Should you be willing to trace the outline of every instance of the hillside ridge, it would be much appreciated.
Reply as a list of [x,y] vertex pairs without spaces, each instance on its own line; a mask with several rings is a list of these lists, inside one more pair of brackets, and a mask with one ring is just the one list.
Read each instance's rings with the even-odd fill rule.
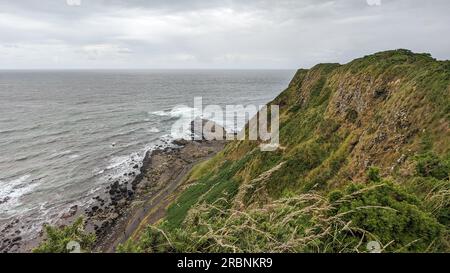
[[155,227],[150,226],[138,241],[130,241],[121,247],[120,251],[173,251],[204,252],[215,251],[238,252],[364,252],[366,242],[377,241],[383,246],[383,251],[448,251],[450,144],[450,61],[436,61],[428,54],[418,54],[401,49],[382,52],[356,59],[346,64],[319,64],[310,69],[299,69],[285,90],[270,103],[280,106],[280,144],[283,148],[273,152],[261,152],[256,141],[236,141],[228,143],[223,151],[208,161],[197,165],[185,179],[184,190],[168,209],[166,218]]

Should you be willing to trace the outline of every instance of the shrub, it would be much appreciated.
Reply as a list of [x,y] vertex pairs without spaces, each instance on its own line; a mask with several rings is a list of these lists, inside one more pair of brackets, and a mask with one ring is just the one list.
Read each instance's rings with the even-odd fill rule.
[[370,167],[367,173],[367,174],[369,181],[374,182],[379,182],[381,181],[380,172],[379,168],[375,167]]
[[416,177],[409,181],[408,182],[407,187],[408,191],[414,193],[421,199],[423,208],[427,211],[434,215],[439,222],[447,227],[450,226],[450,180],[439,180],[433,177]]
[[433,177],[442,180],[449,178],[450,167],[448,163],[442,160],[432,152],[428,152],[417,157],[417,161],[416,170],[419,175],[425,177]]
[[123,244],[119,244],[117,248],[117,252],[122,253],[139,253],[143,252],[150,253],[158,253],[173,252],[173,248],[170,243],[165,233],[161,230],[153,226],[148,226],[145,230],[138,244],[137,244],[130,240]]
[[420,202],[416,197],[406,193],[403,189],[389,182],[382,182],[368,188],[357,185],[347,187],[347,195],[336,202],[335,215],[342,215],[343,221],[350,222],[353,229],[352,234],[348,234],[344,239],[349,244],[356,243],[359,238],[365,237],[369,240],[374,240],[378,241],[383,245],[388,245],[386,251],[415,252],[421,252],[435,250],[440,250],[444,246],[435,244],[442,241],[445,229],[432,215],[424,211],[420,207]]
[[33,252],[38,253],[68,253],[73,250],[68,248],[68,244],[72,241],[80,244],[81,250],[83,252],[90,252],[95,242],[96,238],[94,234],[90,234],[85,232],[84,228],[85,224],[84,219],[80,217],[71,225],[59,228],[50,226],[45,226],[46,238],[38,247],[33,250]]

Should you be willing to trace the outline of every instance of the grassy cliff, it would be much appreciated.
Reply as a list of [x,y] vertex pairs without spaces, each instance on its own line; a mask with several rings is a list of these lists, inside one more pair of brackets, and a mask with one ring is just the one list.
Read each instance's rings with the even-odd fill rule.
[[450,61],[437,61],[427,54],[415,54],[405,49],[383,52],[357,59],[347,64],[320,64],[308,70],[300,69],[287,88],[271,104],[280,104],[280,148],[274,152],[261,152],[257,142],[245,141],[230,142],[222,152],[208,161],[197,165],[187,177],[181,193],[169,208],[165,220],[155,226],[149,226],[138,241],[130,241],[120,247],[120,251],[147,252],[263,252],[365,252],[368,241],[378,241],[385,252],[423,252],[448,251],[450,144]]

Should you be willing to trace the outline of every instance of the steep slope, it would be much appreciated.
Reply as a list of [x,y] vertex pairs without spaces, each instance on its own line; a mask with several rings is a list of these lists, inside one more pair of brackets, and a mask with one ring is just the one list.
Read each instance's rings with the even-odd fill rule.
[[129,241],[120,251],[172,251],[207,252],[212,251],[247,252],[269,251],[282,252],[296,251],[317,252],[364,252],[369,241],[378,241],[384,251],[448,251],[450,143],[450,61],[436,61],[429,54],[415,54],[407,50],[396,50],[379,53],[355,60],[347,64],[320,64],[308,70],[302,69],[298,71],[286,90],[271,103],[280,105],[280,149],[274,152],[262,152],[255,141],[232,141],[214,158],[195,167],[186,180],[183,190],[168,210],[166,220],[154,227],[150,226],[138,241]]

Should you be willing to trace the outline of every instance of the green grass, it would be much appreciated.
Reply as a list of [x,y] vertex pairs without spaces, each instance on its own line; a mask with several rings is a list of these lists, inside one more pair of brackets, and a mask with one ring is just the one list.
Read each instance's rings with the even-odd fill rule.
[[67,253],[74,251],[68,248],[70,242],[75,242],[79,244],[81,252],[90,252],[96,240],[96,235],[88,233],[84,230],[85,224],[83,218],[78,218],[73,224],[59,228],[50,226],[45,226],[45,230],[46,236],[44,240],[38,247],[33,250],[34,253]]
[[230,208],[226,209],[205,203],[195,205],[179,228],[169,230],[148,227],[140,241],[127,243],[118,249],[122,252],[269,252],[365,252],[367,243],[375,240],[381,243],[384,252],[423,252],[444,251],[448,248],[444,243],[445,228],[428,212],[420,208],[418,199],[392,183],[384,181],[363,186],[351,184],[341,191],[333,191],[328,198],[319,195],[307,194],[293,195],[287,198],[283,198],[260,208],[253,208],[243,212]]
[[164,225],[172,229],[180,226],[191,207],[200,202],[205,202],[210,204],[222,199],[231,200],[236,195],[239,183],[234,177],[237,171],[243,168],[245,163],[252,157],[249,154],[236,162],[226,161],[218,168],[217,173],[212,173],[204,175],[197,181],[188,187],[176,200],[168,209],[166,219]]

